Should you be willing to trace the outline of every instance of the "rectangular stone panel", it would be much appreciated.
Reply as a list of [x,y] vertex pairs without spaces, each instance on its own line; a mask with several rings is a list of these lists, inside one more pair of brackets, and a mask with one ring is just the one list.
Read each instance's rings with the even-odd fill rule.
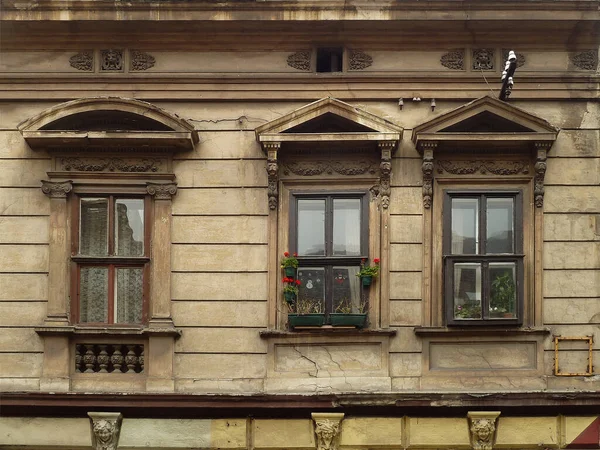
[[481,371],[490,371],[514,369],[536,369],[537,353],[536,342],[471,342],[453,343],[429,342],[429,371],[470,371],[474,370]]
[[552,147],[552,157],[600,157],[600,130],[587,130],[583,129],[573,130],[563,130],[559,133],[556,141]]
[[559,442],[558,427],[558,418],[554,417],[529,417],[525,418],[519,417],[505,417],[499,416],[498,429],[496,439],[496,445],[502,448],[501,446],[517,446],[518,449],[524,446],[544,446],[544,444],[555,445]]
[[397,392],[406,391],[412,392],[420,390],[420,384],[421,376],[417,377],[396,377],[392,378],[392,384],[391,388],[393,392]]
[[228,393],[245,394],[260,393],[264,393],[264,386],[263,379],[237,379],[233,380],[229,379],[205,379],[179,378],[175,380],[175,392],[181,392],[192,393],[196,392],[201,393],[217,393],[221,394]]
[[33,328],[0,328],[0,352],[43,352],[43,342],[39,335],[35,332]]
[[393,243],[421,243],[423,234],[423,219],[421,215],[392,215],[389,220],[390,228],[390,241]]
[[502,391],[513,392],[517,390],[543,390],[547,389],[547,378],[545,375],[535,376],[525,376],[521,374],[496,376],[491,372],[485,376],[481,376],[481,374],[476,372],[471,376],[465,375],[458,376],[454,373],[448,372],[446,376],[444,373],[436,373],[435,376],[425,376],[421,378],[421,390],[439,390],[442,385],[445,391],[462,392]]
[[425,418],[411,417],[407,419],[407,427],[406,431],[409,445],[408,448],[416,447],[420,448],[424,447],[429,448],[442,448],[449,445],[460,445],[469,446],[469,440],[468,424],[466,418]]
[[391,178],[391,184],[393,187],[420,186],[422,185],[422,171],[421,167],[423,162],[421,158],[394,158],[393,163],[393,168]]
[[177,174],[178,186],[183,187],[233,187],[237,186],[242,187],[262,187],[267,185],[266,160],[178,160],[173,162],[174,172]]
[[390,206],[389,208],[390,214],[422,214],[423,210],[422,187],[396,187],[391,189],[390,202]]
[[50,159],[35,160],[15,159],[13,160],[2,160],[2,171],[0,171],[0,186],[5,187],[41,187],[41,180],[47,178],[46,172],[50,169]]
[[421,299],[422,293],[422,272],[392,272],[390,275],[390,299]]
[[267,292],[267,273],[237,273],[233,274],[221,273],[172,273],[172,298],[175,300],[266,300]]
[[[261,159],[267,158],[256,138],[254,130],[249,129],[243,130],[202,131],[202,143],[191,152],[185,152],[185,159],[238,159],[242,158]],[[239,126],[239,121],[235,118],[231,118],[230,125]],[[175,160],[180,159],[181,155],[175,155]],[[244,116],[240,116],[240,120],[244,122]]]
[[371,372],[375,377],[382,368],[382,349],[380,343],[348,343],[346,344],[275,344],[274,369],[277,374],[285,374],[298,376],[302,374],[313,377],[350,376],[368,376]]
[[417,377],[422,375],[422,365],[421,363],[422,357],[420,353],[394,353],[390,355],[390,375],[393,377]]
[[204,216],[200,217],[186,216],[177,216],[173,218],[173,224],[172,239],[173,243],[261,243],[263,244],[267,242],[267,217],[251,217],[247,216],[233,217],[227,217],[223,216],[215,217]]
[[280,393],[313,395],[319,393],[360,392],[366,393],[391,392],[391,378],[388,376],[358,376],[354,373],[353,376],[344,375],[340,376],[320,377],[309,376],[305,373],[300,377],[270,377],[265,379],[264,386],[264,391],[267,393],[279,394]]
[[201,301],[178,301],[172,303],[173,318],[176,326],[193,327],[220,326],[265,328],[267,324],[267,302],[253,302],[235,301],[227,302],[215,301],[211,302]]
[[402,448],[402,440],[403,418],[389,418],[379,417],[375,418],[363,417],[354,418],[350,417],[344,419],[342,423],[342,429],[340,446],[359,446],[371,449],[374,445],[378,448]]
[[2,369],[2,377],[20,377],[29,378],[38,377],[41,375],[43,355],[42,353],[0,353],[0,366]]
[[561,297],[565,298],[574,297],[600,297],[600,270],[559,270],[547,271],[544,271],[544,297]]
[[420,244],[390,244],[390,271],[411,271],[415,270],[418,271],[422,270],[423,262],[423,246]]
[[253,421],[254,450],[271,449],[312,449],[316,447],[312,420],[308,419],[257,419]]
[[34,187],[32,188],[0,188],[0,216],[7,215],[13,216],[44,215],[49,215],[50,211],[50,201],[42,192],[40,187]]
[[545,298],[543,306],[543,319],[545,324],[586,324],[591,323],[600,324],[600,298],[555,298],[549,299]]
[[[29,146],[19,131],[15,130],[2,130],[0,133],[0,158],[47,158],[48,154],[44,151],[40,150],[33,151]],[[0,113],[0,117],[4,118],[1,112]]]
[[589,241],[596,240],[600,241],[600,214],[544,214],[544,241]]
[[178,378],[219,379],[256,378],[261,378],[266,376],[266,355],[246,354],[175,354],[174,359],[174,376]]
[[71,67],[69,60],[71,56],[75,55],[77,51],[49,51],[4,51],[0,60],[0,73],[30,73],[34,72],[43,73],[52,72],[57,73],[78,72],[75,68]]
[[[55,448],[65,448],[76,447],[87,448],[91,447],[90,432],[90,422],[88,418],[57,418],[35,417],[0,417],[0,434],[3,438],[2,444],[9,446],[29,446],[33,447],[44,446],[55,446]],[[67,430],[70,432],[57,432],[57,430]]]
[[224,271],[229,272],[234,271],[267,272],[268,248],[266,245],[259,244],[255,245],[248,245],[232,244],[228,245],[174,244],[172,247],[172,269],[175,271],[206,271],[219,272]]
[[390,301],[390,326],[401,326],[412,325],[416,326],[421,325],[422,307],[421,301]]
[[6,300],[10,301],[19,300],[43,300],[47,298],[47,275],[43,274],[0,274],[0,300]]
[[[187,328],[181,337],[175,342],[175,349],[176,353],[185,352],[226,353],[267,353],[267,341],[261,338],[257,329],[253,328]],[[0,329],[0,337],[2,332]]]
[[600,105],[596,100],[576,102],[566,102],[558,100],[557,101],[543,102],[532,100],[519,101],[518,107],[523,109],[528,112],[538,116],[550,122],[553,126],[565,129],[581,129],[599,129]]
[[44,272],[48,270],[48,245],[4,245],[0,247],[0,272]]
[[583,269],[600,268],[600,241],[596,242],[548,242],[544,243],[543,253],[544,269]]
[[31,326],[29,327],[37,326],[41,324],[46,315],[46,302],[44,301],[37,302],[19,301],[0,301],[0,326]]
[[548,158],[547,170],[544,182],[546,186],[555,185],[562,185],[566,186],[579,185],[600,185],[600,158]]
[[390,327],[396,329],[396,335],[390,338],[390,352],[422,352],[422,339],[415,335],[413,327]]
[[5,244],[48,244],[48,217],[0,217],[0,224],[2,228],[0,235],[0,243]]
[[204,215],[225,215],[268,214],[268,202],[267,193],[265,188],[222,188],[200,189],[182,189],[180,188],[173,200],[173,215],[191,215],[195,214]]
[[575,212],[588,213],[600,213],[600,186],[548,186],[545,188],[544,207],[545,212],[567,212],[571,213]]

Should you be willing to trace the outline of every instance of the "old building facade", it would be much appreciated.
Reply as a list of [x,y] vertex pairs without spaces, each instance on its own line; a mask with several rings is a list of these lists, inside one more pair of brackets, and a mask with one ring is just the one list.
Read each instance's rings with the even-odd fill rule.
[[[599,448],[600,230],[600,15],[596,1],[316,1],[132,2],[35,0],[28,3],[2,0],[0,75],[0,447],[46,449],[296,449],[301,450]],[[517,68],[509,100],[499,100],[502,71]],[[516,59],[505,67],[511,49]]]

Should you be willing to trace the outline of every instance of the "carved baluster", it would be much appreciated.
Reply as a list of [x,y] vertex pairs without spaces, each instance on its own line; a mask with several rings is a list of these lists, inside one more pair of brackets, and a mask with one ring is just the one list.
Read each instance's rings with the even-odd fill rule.
[[125,355],[125,363],[127,366],[127,373],[135,373],[135,369],[137,364],[138,364],[138,357],[135,353],[135,345],[128,345],[126,346],[128,350],[126,357]]
[[83,356],[82,353],[82,346],[78,344],[75,347],[75,370],[77,373],[81,373],[82,371]]
[[107,352],[107,345],[99,345],[99,349],[100,349],[99,353],[97,357],[97,361],[99,366],[99,372],[104,373],[108,373],[108,370],[107,370],[110,359]]
[[141,346],[141,352],[139,356],[139,360],[140,370],[142,373],[144,370],[144,348],[145,347]]
[[116,372],[122,372],[122,367],[124,362],[124,358],[121,351],[121,346],[115,346],[114,352],[113,353],[111,357],[111,361],[113,365],[113,373]]
[[88,345],[90,344],[86,345],[85,344],[86,351],[84,356],[83,357],[83,361],[85,365],[86,368],[85,373],[93,373],[95,372],[96,356],[94,352],[94,345]]

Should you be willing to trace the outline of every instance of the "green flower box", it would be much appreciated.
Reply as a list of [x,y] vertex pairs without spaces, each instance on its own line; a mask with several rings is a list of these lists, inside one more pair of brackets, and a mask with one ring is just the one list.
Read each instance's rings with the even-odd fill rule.
[[290,277],[295,278],[297,269],[294,267],[284,267],[284,272],[286,277]]
[[329,313],[329,319],[332,326],[342,326],[351,327],[362,328],[366,325],[367,317],[367,313]]
[[325,319],[325,315],[322,313],[314,313],[302,314],[288,313],[288,321],[290,328],[303,327],[319,327],[324,325]]
[[373,276],[362,276],[361,278],[363,287],[364,286],[370,286],[372,283]]

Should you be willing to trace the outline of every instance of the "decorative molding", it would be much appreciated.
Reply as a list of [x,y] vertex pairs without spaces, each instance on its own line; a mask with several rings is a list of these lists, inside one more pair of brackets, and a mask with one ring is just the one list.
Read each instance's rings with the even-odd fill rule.
[[534,167],[534,200],[536,207],[541,208],[543,207],[544,197],[544,182],[547,165],[547,153],[553,143],[550,142],[535,142],[536,152],[536,161]]
[[[515,52],[515,53],[517,57],[517,68],[519,68],[526,64],[526,58],[524,54]],[[508,54],[509,56],[510,49],[502,49],[503,61],[503,62],[508,60]]]
[[121,427],[123,417],[121,413],[93,412],[88,412],[91,428],[92,448],[95,450],[117,450]]
[[465,54],[465,49],[454,49],[441,56],[440,61],[441,65],[449,69],[454,70],[464,70],[465,68],[464,62]]
[[582,52],[570,55],[570,59],[573,64],[577,67],[583,70],[596,70],[598,66],[598,51],[594,49],[590,49]]
[[341,422],[344,417],[344,413],[312,413],[311,416],[315,424],[316,446],[316,450],[338,450],[341,427]]
[[337,160],[333,161],[321,160],[311,160],[309,161],[289,161],[282,164],[284,168],[284,174],[287,175],[290,173],[301,176],[311,176],[336,173],[349,176],[358,175],[363,175],[367,173],[376,174],[376,169],[374,163],[368,160]]
[[153,195],[155,199],[160,200],[171,200],[172,196],[176,195],[177,189],[177,183],[147,183],[147,190],[148,194]]
[[101,71],[123,71],[123,50],[119,49],[105,49],[100,51],[101,57],[101,62],[100,67]]
[[72,191],[72,182],[71,180],[63,182],[54,182],[42,180],[42,185],[41,189],[44,194],[51,198],[66,198],[68,193]]
[[349,52],[349,67],[348,65],[349,70],[362,70],[366,68],[371,66],[373,62],[373,58],[366,53],[360,50],[354,50],[350,49]]
[[304,51],[299,51],[292,54],[287,57],[287,65],[298,70],[305,71],[311,71],[311,51],[306,50]]
[[473,49],[472,54],[472,66],[473,70],[494,70],[494,49],[483,48],[481,49]]
[[380,174],[380,185],[379,194],[381,199],[381,203],[384,209],[388,209],[390,203],[391,187],[390,185],[391,181],[391,172],[392,166],[391,162],[392,150],[396,148],[397,141],[379,141],[378,146],[381,151]]
[[490,173],[496,175],[501,175],[506,176],[510,175],[529,174],[529,161],[525,160],[461,160],[457,161],[445,160],[436,160],[435,162],[437,173],[441,174],[445,172],[457,175],[469,175],[478,172],[481,174],[486,174]]
[[270,142],[268,143],[263,143],[263,148],[267,153],[267,164],[268,186],[268,204],[270,210],[276,210],[278,205],[278,194],[279,176],[278,153],[281,146],[281,142]]
[[130,66],[130,71],[143,71],[153,67],[156,61],[154,56],[147,53],[141,51],[135,50],[130,50],[131,59]]
[[433,178],[434,166],[433,149],[429,149],[425,151],[424,150],[422,167],[423,179],[423,206],[428,209],[431,208],[433,195]]
[[473,450],[492,450],[495,442],[497,429],[496,423],[501,412],[497,411],[493,411],[491,412],[468,412],[469,432],[471,446]]
[[78,70],[83,71],[93,71],[94,55],[94,51],[87,50],[76,54],[70,57],[69,62],[70,62],[70,66]]
[[153,158],[135,159],[111,158],[105,158],[93,157],[87,158],[68,157],[60,159],[63,170],[67,171],[100,172],[104,171],[131,172],[158,172],[161,164],[161,160]]

